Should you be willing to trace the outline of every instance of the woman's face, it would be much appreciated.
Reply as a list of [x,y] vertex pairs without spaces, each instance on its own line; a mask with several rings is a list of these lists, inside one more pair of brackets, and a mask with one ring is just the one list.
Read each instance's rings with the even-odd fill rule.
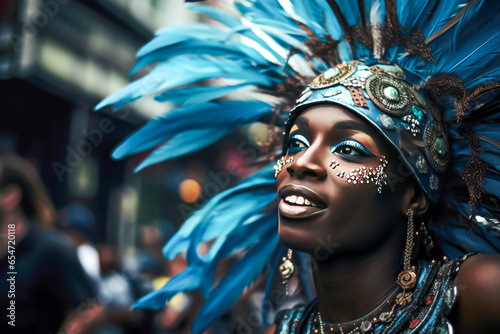
[[[324,258],[344,253],[361,252],[372,249],[384,239],[397,226],[404,223],[402,187],[383,186],[381,194],[377,192],[377,186],[373,183],[349,183],[346,177],[353,169],[376,168],[381,164],[380,159],[384,155],[388,162],[385,173],[395,175],[401,162],[393,149],[389,148],[389,143],[367,122],[342,107],[333,105],[321,105],[306,110],[296,119],[288,137],[288,150],[285,159],[293,157],[293,161],[285,164],[277,177],[279,208],[279,238],[289,247]],[[346,172],[344,177],[340,177],[342,171]]]

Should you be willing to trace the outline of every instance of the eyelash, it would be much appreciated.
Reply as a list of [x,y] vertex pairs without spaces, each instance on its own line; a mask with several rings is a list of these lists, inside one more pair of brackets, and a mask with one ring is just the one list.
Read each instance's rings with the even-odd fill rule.
[[[310,145],[310,144],[306,138],[304,136],[297,134],[298,135],[293,135],[290,140],[288,146],[288,150],[297,151],[299,151],[299,149],[303,149],[309,147]],[[298,147],[292,147],[292,144],[296,142],[299,142],[305,145],[305,147],[304,148]]]
[[373,156],[373,154],[364,147],[364,146],[357,142],[352,140],[347,140],[335,145],[332,149],[332,153],[336,151],[339,148],[344,147],[348,147],[353,148],[365,156]]
[[[367,156],[373,156],[373,154],[369,151],[361,144],[353,140],[345,140],[338,144],[333,147],[331,151],[333,154],[338,148],[345,147],[349,147],[354,149],[362,155]],[[292,136],[289,143],[288,148],[289,151],[299,151],[306,148],[310,146],[309,142],[303,135],[298,134]],[[292,147],[293,144],[298,142],[302,144],[306,147]]]

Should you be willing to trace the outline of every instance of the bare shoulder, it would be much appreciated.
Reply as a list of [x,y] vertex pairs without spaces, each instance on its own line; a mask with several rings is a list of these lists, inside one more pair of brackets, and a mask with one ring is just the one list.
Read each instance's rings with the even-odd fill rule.
[[469,257],[461,266],[457,276],[454,281],[458,291],[458,299],[456,308],[454,311],[456,316],[458,333],[490,333],[500,329],[500,255],[494,254],[481,254]]

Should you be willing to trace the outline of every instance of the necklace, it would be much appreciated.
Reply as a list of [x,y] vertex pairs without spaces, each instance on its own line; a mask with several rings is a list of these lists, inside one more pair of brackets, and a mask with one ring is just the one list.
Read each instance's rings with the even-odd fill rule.
[[[398,304],[397,299],[399,288],[395,289],[385,302],[367,315],[359,319],[358,319],[351,323],[356,327],[347,333],[345,333],[343,327],[348,323],[340,324],[331,324],[323,322],[320,311],[317,312],[317,319],[314,319],[314,322],[319,322],[320,333],[325,334],[325,330],[328,325],[328,333],[334,333],[336,327],[339,334],[350,334],[373,333],[375,325],[382,323],[387,324],[392,322],[395,308]],[[314,333],[318,333],[317,328]]]

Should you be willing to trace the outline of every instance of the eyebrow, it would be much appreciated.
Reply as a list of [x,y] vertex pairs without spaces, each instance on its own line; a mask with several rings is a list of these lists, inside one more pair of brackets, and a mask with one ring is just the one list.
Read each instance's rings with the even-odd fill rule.
[[294,123],[295,125],[299,126],[303,125],[301,126],[309,126],[309,122],[306,118],[300,117],[299,119],[298,117]]
[[370,127],[363,123],[358,121],[350,120],[344,120],[346,121],[341,121],[334,124],[333,129],[357,130],[371,134],[373,133],[372,129]]

